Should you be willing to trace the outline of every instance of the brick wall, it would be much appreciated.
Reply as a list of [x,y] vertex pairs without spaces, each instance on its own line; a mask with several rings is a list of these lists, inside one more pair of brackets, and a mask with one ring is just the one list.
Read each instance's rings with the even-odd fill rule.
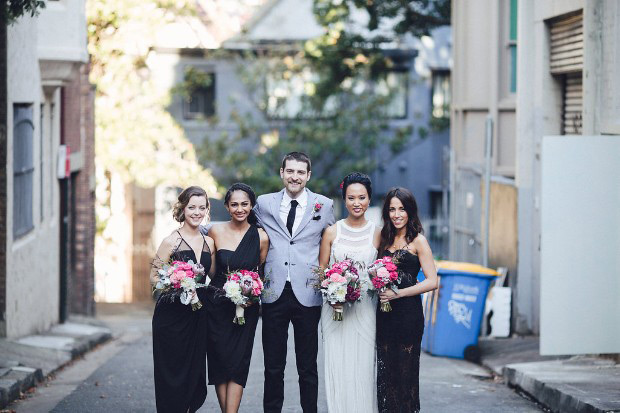
[[63,101],[64,142],[70,146],[72,153],[81,153],[82,164],[81,168],[72,174],[72,214],[71,259],[69,275],[70,279],[68,290],[69,312],[77,314],[94,315],[94,239],[95,235],[94,150],[94,90],[88,79],[89,65],[85,64],[80,69],[79,73],[71,83],[64,88]]

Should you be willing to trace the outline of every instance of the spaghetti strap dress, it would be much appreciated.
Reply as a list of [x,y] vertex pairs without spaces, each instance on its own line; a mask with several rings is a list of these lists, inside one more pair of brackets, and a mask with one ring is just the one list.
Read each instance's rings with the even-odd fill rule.
[[[424,329],[424,318],[420,294],[390,301],[393,310],[389,312],[383,312],[376,308],[377,375],[377,393],[379,412],[384,413],[411,413],[420,411],[419,386],[419,374],[421,341]],[[381,256],[391,256],[397,259],[397,266],[403,275],[399,288],[403,289],[415,285],[417,276],[421,266],[418,256],[405,250],[398,250],[394,253],[385,250]]]
[[[206,380],[207,314],[206,307],[207,301],[206,288],[198,288],[197,294],[204,307],[193,312],[191,305],[183,305],[177,297],[173,302],[160,295],[156,304],[152,321],[153,352],[155,391],[157,412],[169,413],[195,411],[204,403],[207,393]],[[171,261],[197,262],[196,254],[189,244],[181,237],[180,242],[171,255]],[[211,252],[203,236],[204,243],[200,254],[200,262],[208,273],[211,263]]]
[[216,273],[207,292],[208,298],[207,312],[208,338],[207,350],[208,380],[209,385],[217,385],[231,381],[245,387],[248,375],[256,328],[259,315],[259,305],[255,304],[245,309],[245,325],[234,324],[235,306],[225,294],[222,288],[226,280],[226,274],[231,271],[244,270],[257,271],[260,263],[260,237],[256,226],[251,225],[234,251],[219,249],[216,253]]

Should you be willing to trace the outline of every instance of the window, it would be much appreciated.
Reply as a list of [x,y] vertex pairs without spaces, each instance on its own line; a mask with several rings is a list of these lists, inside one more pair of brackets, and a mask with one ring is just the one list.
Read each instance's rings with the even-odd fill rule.
[[510,65],[509,83],[510,93],[516,93],[517,73],[517,4],[517,0],[510,0],[510,14],[509,12],[510,26],[508,46],[510,57],[509,59]]
[[288,71],[277,77],[273,74],[268,75],[266,81],[266,92],[267,98],[266,105],[266,109],[268,117],[274,119],[283,119],[304,118],[308,119],[329,116],[333,115],[337,106],[337,100],[335,96],[329,96],[322,111],[318,111],[313,108],[310,101],[315,92],[315,87],[316,75],[309,69],[305,69],[300,72],[295,73]]
[[432,117],[438,119],[445,119],[450,117],[450,106],[451,102],[450,85],[450,72],[443,70],[441,71],[433,71],[432,76]]
[[14,132],[13,139],[13,236],[17,238],[29,232],[33,227],[33,173],[34,169],[33,158],[33,133],[34,129],[33,118],[33,109],[31,104],[14,104],[13,111],[13,128]]
[[366,93],[370,93],[387,98],[383,110],[385,118],[406,118],[408,105],[408,81],[409,73],[406,71],[391,71],[384,77],[379,79],[373,83],[362,80],[354,81],[351,88],[354,94],[361,95]]
[[382,96],[390,96],[385,108],[385,116],[389,118],[405,118],[407,114],[408,76],[408,72],[404,71],[393,71],[388,73],[386,77],[377,82],[374,92]]
[[203,119],[215,115],[215,87],[216,83],[215,78],[215,74],[211,72],[191,66],[186,66],[185,71],[184,80],[182,89],[184,97],[183,102],[183,115],[184,119]]

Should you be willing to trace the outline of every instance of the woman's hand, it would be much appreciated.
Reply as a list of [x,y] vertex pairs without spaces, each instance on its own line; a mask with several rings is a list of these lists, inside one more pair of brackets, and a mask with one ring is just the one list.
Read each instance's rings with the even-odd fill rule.
[[251,307],[254,303],[254,301],[249,301],[246,303],[241,305],[241,307],[246,308]]
[[343,307],[343,303],[334,303],[336,304],[329,303],[332,308],[337,309],[342,309]]
[[390,289],[386,289],[386,290],[382,292],[379,294],[379,298],[381,303],[385,303],[390,301],[394,299],[400,298],[398,293],[396,293],[392,290]]

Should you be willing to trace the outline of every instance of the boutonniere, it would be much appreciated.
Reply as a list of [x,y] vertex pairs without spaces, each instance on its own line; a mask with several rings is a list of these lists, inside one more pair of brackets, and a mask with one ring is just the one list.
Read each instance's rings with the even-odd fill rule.
[[323,204],[321,203],[315,203],[314,207],[313,208],[313,220],[318,220],[322,217],[319,215],[317,215],[320,211],[323,206]]

